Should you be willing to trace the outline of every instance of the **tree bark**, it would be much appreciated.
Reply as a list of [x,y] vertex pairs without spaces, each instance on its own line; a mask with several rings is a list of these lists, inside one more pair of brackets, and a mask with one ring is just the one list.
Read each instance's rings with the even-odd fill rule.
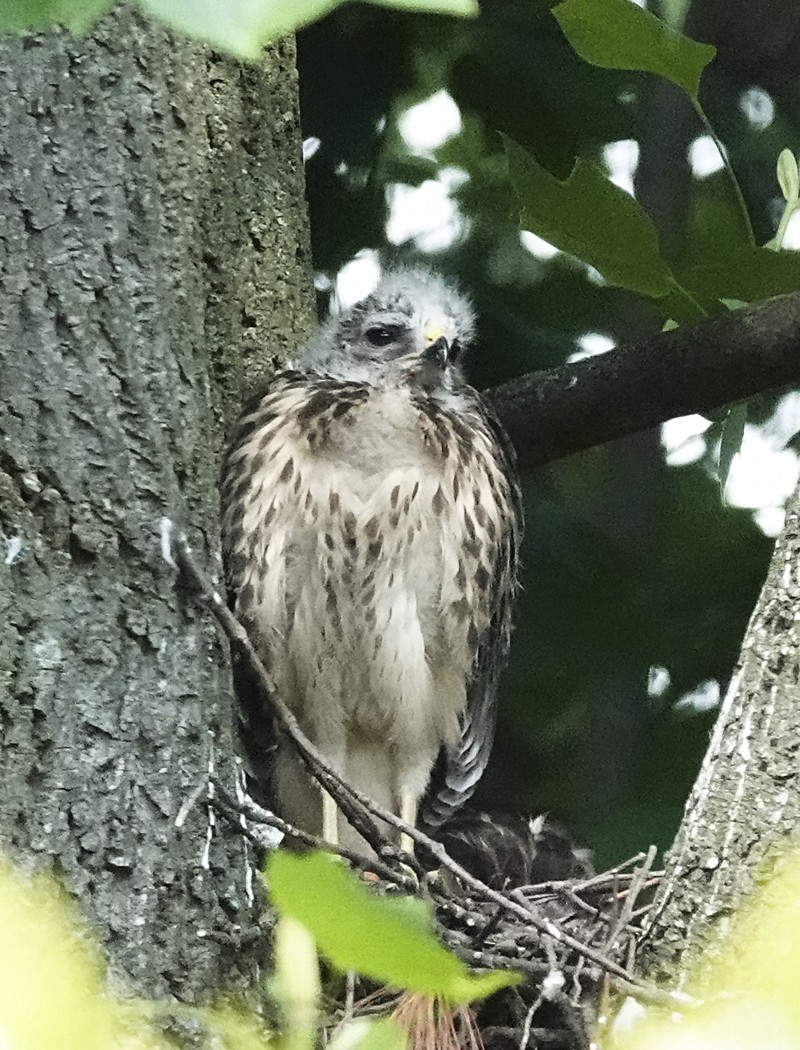
[[800,708],[797,701],[800,676],[800,630],[797,611],[800,600],[800,488],[788,506],[785,526],[776,546],[765,583],[744,638],[740,659],[721,709],[704,762],[689,799],[682,824],[667,858],[666,869],[639,962],[644,973],[678,987],[694,965],[710,962],[736,911],[760,878],[768,875],[769,856],[800,828]]
[[0,635],[0,835],[3,851],[33,867],[57,869],[107,947],[114,982],[126,992],[197,1000],[213,989],[254,982],[258,964],[249,854],[239,834],[221,822],[211,829],[202,796],[179,832],[175,817],[212,762],[231,783],[234,774],[231,683],[226,646],[209,618],[185,592],[160,552],[161,517],[187,524],[198,556],[218,565],[216,470],[223,425],[248,381],[304,338],[313,310],[292,42],[277,44],[258,68],[245,68],[172,35],[122,7],[86,39],[57,33],[0,40],[0,391],[0,556],[0,606],[4,629]]
[[794,293],[694,324],[633,341],[607,353],[555,369],[531,373],[488,390],[486,394],[516,447],[521,467],[530,467],[654,426],[679,415],[708,412],[732,402],[800,380],[800,293]]

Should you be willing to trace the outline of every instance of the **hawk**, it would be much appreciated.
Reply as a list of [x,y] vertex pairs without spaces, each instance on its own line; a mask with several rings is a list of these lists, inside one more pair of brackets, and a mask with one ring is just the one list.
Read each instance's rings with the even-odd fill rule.
[[[274,686],[307,735],[345,780],[413,825],[436,827],[470,797],[486,765],[493,739],[498,678],[507,657],[515,595],[521,523],[519,491],[513,451],[497,420],[461,374],[462,355],[474,337],[474,317],[470,303],[442,277],[424,269],[399,268],[385,274],[374,293],[321,326],[291,367],[279,373],[245,406],[233,430],[221,471],[222,533],[226,579],[233,606],[270,673]],[[242,741],[258,786],[270,781],[267,797],[288,822],[355,849],[365,845],[311,779],[290,741],[271,732],[263,699],[242,693]]]

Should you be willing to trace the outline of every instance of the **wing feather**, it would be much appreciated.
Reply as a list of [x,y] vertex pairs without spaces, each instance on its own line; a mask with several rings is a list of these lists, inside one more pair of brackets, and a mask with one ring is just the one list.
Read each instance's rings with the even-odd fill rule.
[[[223,567],[229,606],[248,630],[261,658],[269,669],[270,655],[266,641],[258,637],[254,618],[256,595],[252,581],[253,567],[252,537],[247,535],[245,516],[248,504],[258,483],[259,457],[268,458],[272,450],[272,442],[266,440],[265,434],[273,429],[282,412],[281,400],[287,392],[307,381],[301,373],[284,370],[258,389],[245,404],[233,428],[222,460],[219,485],[221,507]],[[277,733],[269,700],[245,657],[234,649],[232,653],[232,669],[234,688],[238,703],[238,733],[248,779],[248,789],[258,803],[274,806],[271,787],[277,743]],[[265,542],[269,545],[269,526]]]
[[466,686],[466,704],[460,719],[460,737],[455,745],[441,749],[420,809],[420,825],[432,830],[446,822],[472,795],[487,765],[494,736],[499,679],[507,661],[516,595],[522,525],[522,505],[515,451],[503,428],[483,402],[479,402],[482,421],[492,439],[494,467],[500,477],[496,498],[501,501],[501,526],[495,571],[489,582],[489,606],[492,611],[488,625],[479,638],[475,657]]

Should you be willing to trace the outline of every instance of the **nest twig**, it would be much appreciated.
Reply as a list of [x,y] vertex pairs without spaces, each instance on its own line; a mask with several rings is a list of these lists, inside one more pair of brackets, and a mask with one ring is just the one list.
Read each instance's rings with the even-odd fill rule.
[[[193,558],[185,534],[175,538],[176,564],[205,600],[233,646],[244,655],[267,697],[280,727],[292,741],[309,770],[377,855],[364,857],[292,826],[248,799],[243,802],[233,797],[216,781],[216,800],[222,811],[238,820],[243,814],[253,825],[244,829],[259,845],[258,825],[269,825],[309,845],[338,853],[359,870],[372,872],[391,886],[422,892],[433,901],[441,938],[469,965],[482,969],[515,969],[525,976],[524,984],[492,998],[477,1011],[486,1047],[588,1047],[587,1019],[600,995],[611,987],[646,1002],[677,1005],[670,995],[638,979],[632,969],[643,906],[660,873],[653,872],[654,847],[599,875],[564,868],[564,877],[541,879],[517,878],[515,884],[496,885],[498,864],[481,878],[482,858],[491,856],[493,834],[519,835],[485,817],[477,821],[472,856],[481,859],[471,870],[452,855],[464,855],[471,833],[462,826],[450,840],[438,841],[365,796],[341,778],[306,736],[276,690],[245,630]],[[416,844],[417,856],[404,855],[387,836],[378,822],[407,834]],[[418,857],[430,856],[438,866],[438,878],[426,878]],[[530,823],[527,855],[535,853],[536,828]],[[408,867],[416,873],[420,885],[408,876]],[[527,847],[523,840],[518,851],[525,855]]]

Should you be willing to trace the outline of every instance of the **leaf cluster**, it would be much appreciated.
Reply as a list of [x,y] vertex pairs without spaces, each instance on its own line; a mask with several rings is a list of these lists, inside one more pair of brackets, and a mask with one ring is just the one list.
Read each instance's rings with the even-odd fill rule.
[[[667,319],[691,320],[728,308],[726,300],[755,301],[800,288],[800,254],[770,252],[774,244],[759,246],[754,243],[750,221],[734,174],[728,165],[731,187],[739,207],[739,239],[723,257],[711,262],[699,262],[676,273],[660,250],[656,226],[638,201],[612,183],[599,168],[579,158],[568,180],[559,181],[526,150],[507,138],[506,147],[511,178],[521,205],[521,225],[596,268],[608,284],[628,289],[657,302]],[[662,76],[686,93],[703,123],[707,124],[698,96],[701,74],[715,56],[715,48],[694,42],[627,0],[564,0],[552,12],[577,54],[597,67],[624,70],[637,70]],[[784,184],[791,187],[793,156],[787,150],[781,162]]]
[[[579,158],[565,182],[555,177],[529,152],[510,139],[504,140],[510,176],[521,205],[520,222],[528,229],[595,268],[607,284],[630,290],[651,300],[661,310],[667,325],[696,319],[800,288],[800,254],[779,252],[788,222],[798,204],[797,160],[788,149],[781,152],[776,173],[787,204],[776,237],[764,245],[756,245],[748,212],[733,169],[703,110],[699,98],[701,75],[717,53],[713,47],[695,42],[627,0],[563,0],[552,12],[575,51],[586,61],[600,68],[639,71],[661,76],[686,93],[702,123],[714,139],[725,163],[739,220],[737,238],[726,253],[706,260],[702,244],[695,252],[702,260],[676,271],[661,252],[657,228],[640,203],[610,181],[598,167]],[[723,495],[732,462],[741,447],[747,416],[747,404],[737,404],[728,410],[723,420],[719,458],[719,480]]]
[[[331,12],[346,0],[228,0],[224,3],[208,3],[203,0],[138,0],[142,9],[171,26],[241,58],[255,60],[267,43]],[[115,6],[117,0],[0,0],[0,31],[34,31],[60,24],[77,33],[84,32]],[[451,15],[473,15],[477,13],[476,0],[371,0],[386,7],[412,11],[428,10]]]

